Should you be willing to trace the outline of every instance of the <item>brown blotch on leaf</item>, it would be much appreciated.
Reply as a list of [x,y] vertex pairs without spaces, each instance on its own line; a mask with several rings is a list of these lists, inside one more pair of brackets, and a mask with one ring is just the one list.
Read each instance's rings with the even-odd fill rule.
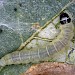
[[43,62],[45,63],[38,64],[30,67],[25,73],[21,74],[22,75],[75,75],[75,65],[65,64],[67,63],[63,63],[53,62],[55,63],[49,62]]
[[40,28],[40,24],[37,22],[35,23],[31,26],[32,31],[33,30],[38,30]]

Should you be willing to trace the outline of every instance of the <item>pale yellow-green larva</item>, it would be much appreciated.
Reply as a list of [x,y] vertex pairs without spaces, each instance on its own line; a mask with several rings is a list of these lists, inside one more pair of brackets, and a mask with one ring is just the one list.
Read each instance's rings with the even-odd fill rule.
[[[63,25],[59,23],[59,29],[56,29],[55,26],[59,21],[59,19],[60,13],[54,20],[53,19],[51,23],[50,23],[37,34],[38,35],[34,37],[21,51],[16,51],[6,55],[0,59],[0,66],[3,66],[13,64],[19,64],[23,63],[23,64],[31,62],[36,62],[36,61],[38,62],[42,60],[44,61],[48,59],[43,59],[49,57],[56,52],[58,52],[63,49],[68,45],[70,41],[73,37],[73,33],[74,27],[72,22],[68,23],[67,23]],[[71,19],[71,15],[67,12],[66,12],[69,16]],[[60,29],[60,33],[59,31]]]

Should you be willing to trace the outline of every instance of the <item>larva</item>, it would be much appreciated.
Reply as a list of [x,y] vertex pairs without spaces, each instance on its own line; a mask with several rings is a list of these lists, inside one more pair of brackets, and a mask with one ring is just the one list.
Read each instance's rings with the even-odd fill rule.
[[[19,51],[16,51],[12,53],[8,54],[1,58],[0,62],[0,66],[3,66],[13,64],[27,63],[32,62],[41,61],[42,59],[45,60],[44,58],[48,57],[55,52],[59,52],[58,51],[63,49],[65,46],[66,48],[66,46],[71,39],[72,39],[73,35],[73,28],[74,30],[73,23],[70,21],[69,23],[68,20],[70,17],[65,16],[65,19],[63,16],[62,18],[64,18],[64,19],[60,20],[62,19],[59,20],[63,22],[59,22],[61,23],[59,28],[60,28],[61,31],[57,37],[53,40],[52,41],[52,42],[47,41],[45,40],[46,41],[42,40],[41,38],[41,40],[45,42],[43,43],[45,43],[43,47],[39,46],[37,46],[39,45],[39,42],[36,43],[38,44],[38,45],[37,45],[32,46],[34,44],[31,44],[31,46],[33,48],[29,48],[28,45],[30,46],[29,43],[23,50]],[[36,39],[35,39],[36,41],[40,39]],[[32,42],[34,39],[31,41]]]

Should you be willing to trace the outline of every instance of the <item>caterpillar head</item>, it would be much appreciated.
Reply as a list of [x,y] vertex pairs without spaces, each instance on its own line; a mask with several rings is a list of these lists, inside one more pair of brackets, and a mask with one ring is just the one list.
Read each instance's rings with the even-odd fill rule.
[[71,22],[71,18],[69,16],[66,12],[62,12],[60,15],[60,23],[63,24],[70,23]]

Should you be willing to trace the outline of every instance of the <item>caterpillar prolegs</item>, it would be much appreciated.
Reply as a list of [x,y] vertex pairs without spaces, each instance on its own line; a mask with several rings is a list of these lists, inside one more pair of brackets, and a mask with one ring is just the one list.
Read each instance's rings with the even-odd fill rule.
[[[68,23],[64,22],[65,24],[62,25],[60,22],[59,25],[60,32],[58,32],[55,28],[55,24],[56,24],[58,23],[54,22],[55,18],[47,27],[43,29],[43,33],[42,31],[37,34],[37,36],[33,37],[35,38],[31,40],[30,43],[27,44],[24,49],[20,51],[16,51],[6,55],[5,56],[1,58],[0,62],[0,66],[3,66],[13,64],[19,64],[24,63],[35,62],[38,61],[36,62],[43,60],[43,61],[47,60],[43,58],[49,57],[48,58],[56,52],[58,52],[64,48],[67,46],[65,45],[68,45],[70,40],[72,39],[73,35],[73,28],[74,30],[73,23],[72,22]],[[51,33],[50,27],[53,27],[51,28],[55,30],[55,31],[54,35],[56,36],[51,35],[52,37],[53,38],[48,37],[50,36],[50,34],[45,36],[44,37],[40,35],[43,35],[44,33],[44,35],[49,33],[50,32]],[[50,39],[54,39],[52,40],[50,42]],[[56,18],[57,19],[59,16],[56,17]],[[47,36],[47,38],[45,37]],[[59,19],[58,20],[59,22]]]

